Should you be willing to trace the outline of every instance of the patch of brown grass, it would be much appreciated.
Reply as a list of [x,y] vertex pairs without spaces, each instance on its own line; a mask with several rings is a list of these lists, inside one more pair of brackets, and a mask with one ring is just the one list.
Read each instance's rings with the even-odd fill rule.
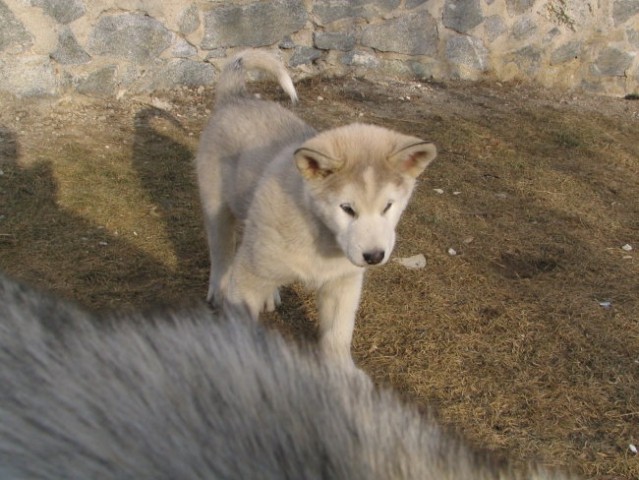
[[[314,79],[299,85],[302,101],[296,112],[320,128],[356,121],[376,123],[436,142],[441,155],[424,176],[401,223],[395,256],[425,255],[428,264],[424,270],[408,270],[395,263],[369,271],[352,349],[357,362],[378,382],[388,384],[419,405],[435,407],[442,422],[458,430],[475,445],[503,453],[523,463],[533,460],[571,469],[594,479],[639,479],[639,460],[627,447],[639,441],[639,270],[636,253],[620,249],[627,243],[639,248],[639,126],[627,101],[547,93],[524,85],[380,85],[358,80],[325,81]],[[0,113],[0,267],[8,273],[97,309],[200,302],[206,291],[208,262],[191,162],[211,93],[178,92],[167,98],[169,113],[140,102],[110,104],[66,102],[47,106],[11,104]],[[313,299],[297,285],[284,290],[284,307],[266,320],[292,337],[313,337],[315,315]]]

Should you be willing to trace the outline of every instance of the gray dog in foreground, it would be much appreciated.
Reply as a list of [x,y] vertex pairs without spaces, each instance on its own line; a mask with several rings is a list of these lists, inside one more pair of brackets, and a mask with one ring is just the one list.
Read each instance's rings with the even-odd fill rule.
[[250,321],[213,321],[207,310],[179,314],[133,315],[98,320],[73,306],[0,277],[0,479],[326,479],[564,479],[539,470],[523,475],[470,452],[438,427],[433,420],[404,405],[390,392],[376,389],[366,375],[322,362],[312,352],[288,345],[278,334]]

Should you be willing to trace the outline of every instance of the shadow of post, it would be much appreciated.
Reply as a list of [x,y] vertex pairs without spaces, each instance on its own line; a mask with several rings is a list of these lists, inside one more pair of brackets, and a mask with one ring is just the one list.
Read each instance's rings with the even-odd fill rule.
[[205,297],[207,287],[208,269],[208,258],[201,217],[193,164],[193,154],[189,148],[161,130],[174,132],[177,137],[186,134],[179,123],[169,112],[153,107],[141,109],[135,116],[135,132],[132,156],[132,162],[141,183],[165,226],[167,237],[171,243],[178,260],[177,270],[171,274],[179,278],[180,283],[191,286],[201,292],[201,298]]

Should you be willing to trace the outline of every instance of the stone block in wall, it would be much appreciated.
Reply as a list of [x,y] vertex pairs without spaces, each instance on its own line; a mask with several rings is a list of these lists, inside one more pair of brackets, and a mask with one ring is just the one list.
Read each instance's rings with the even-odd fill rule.
[[171,56],[179,58],[188,58],[196,56],[198,52],[197,48],[190,44],[189,42],[182,38],[178,37],[175,42],[171,51]]
[[209,62],[213,60],[226,58],[227,57],[227,53],[225,48],[217,48],[219,49],[215,49],[208,51],[207,50],[207,54],[205,58],[205,61]]
[[291,35],[287,35],[282,38],[278,45],[278,48],[285,49],[291,49],[295,48],[296,44],[290,36]]
[[410,10],[411,9],[415,8],[427,2],[429,0],[405,0],[404,5],[405,8]]
[[60,30],[58,37],[58,47],[51,53],[51,58],[57,62],[64,65],[83,64],[89,62],[91,59],[90,55],[80,46],[69,27],[65,27]]
[[530,45],[516,51],[512,54],[511,59],[521,72],[527,76],[534,78],[538,73],[540,69],[542,61],[542,51],[538,47]]
[[164,25],[154,18],[141,14],[134,13],[130,14],[106,15],[101,17],[91,33],[88,45],[89,52],[96,55],[105,55],[123,58],[132,62],[143,64],[152,62],[165,50],[172,44],[172,34]]
[[615,0],[613,6],[613,10],[612,14],[615,27],[627,21],[632,17],[639,14],[639,0]]
[[10,47],[17,52],[26,50],[32,43],[32,38],[23,25],[15,16],[12,12],[2,0],[0,0],[0,52],[6,50]]
[[380,60],[376,56],[371,54],[367,52],[359,51],[354,50],[354,51],[349,52],[342,56],[341,62],[345,65],[356,67],[362,67],[366,68],[371,69],[377,68],[380,64]]
[[489,66],[488,61],[488,51],[480,39],[471,36],[463,35],[454,35],[447,40],[446,47],[446,60],[452,66],[456,76],[465,79],[472,79],[478,73],[487,71]]
[[495,40],[502,35],[507,31],[507,26],[503,18],[499,15],[493,15],[486,18],[483,26],[487,40],[491,42]]
[[381,51],[412,55],[436,55],[439,37],[436,20],[427,11],[416,12],[378,24],[368,26],[363,32],[361,41],[362,45]]
[[582,41],[569,41],[556,49],[551,53],[550,60],[550,65],[558,65],[570,61],[577,59],[580,55],[583,45]]
[[131,66],[121,72],[121,86],[131,93],[148,93],[160,90],[167,90],[179,86],[196,87],[213,84],[217,74],[216,68],[208,63],[187,59],[172,59],[166,62],[160,62],[140,68],[139,66]]
[[0,59],[0,91],[5,91],[20,97],[43,96],[53,96],[59,94],[58,81],[52,61],[48,56],[34,55],[25,55],[5,60]]
[[543,37],[542,42],[544,45],[548,45],[555,42],[555,39],[560,36],[562,32],[561,31],[558,27],[554,27],[549,30],[549,31],[545,33]]
[[175,59],[168,62],[166,66],[162,68],[159,74],[161,80],[156,83],[157,88],[170,88],[177,85],[184,86],[195,87],[203,85],[211,85],[214,81],[216,77],[216,69],[210,64],[187,59]]
[[444,6],[442,17],[443,26],[460,33],[467,33],[482,22],[484,19],[479,0],[447,0]]
[[609,47],[602,50],[595,61],[591,66],[590,72],[596,76],[625,76],[632,63],[633,59],[632,55],[616,48]]
[[116,82],[117,69],[117,65],[109,65],[92,72],[84,78],[76,80],[77,84],[76,89],[79,93],[90,96],[96,97],[107,98],[112,96],[116,93],[117,80]]
[[84,3],[80,0],[31,0],[31,5],[42,8],[46,14],[54,18],[58,23],[67,24],[81,17],[85,14],[86,10]]
[[519,40],[524,40],[529,38],[535,33],[537,29],[537,25],[535,21],[529,16],[523,16],[514,23],[512,30],[512,35],[514,39]]
[[356,38],[354,34],[343,32],[314,32],[313,37],[313,42],[315,47],[322,50],[329,50],[350,51],[356,46]]
[[301,46],[296,46],[293,54],[290,59],[288,63],[290,67],[295,67],[301,65],[308,64],[318,59],[322,56],[322,51],[311,47]]
[[296,32],[305,26],[307,19],[307,12],[303,2],[299,0],[277,0],[268,2],[257,2],[245,5],[214,5],[209,11],[204,13],[204,37],[202,41],[201,48],[209,50],[221,47],[249,46],[253,47],[266,46],[274,44],[281,40],[284,36]]
[[320,24],[325,25],[344,18],[362,18],[371,19],[392,11],[400,5],[400,0],[353,0],[349,1],[341,0],[315,0],[313,3],[312,12],[316,17]]
[[523,14],[531,10],[537,0],[506,0],[507,13],[511,16],[515,16]]
[[194,32],[199,28],[200,24],[199,11],[196,5],[193,4],[188,7],[181,13],[179,17],[178,24],[179,32],[184,35],[190,34]]

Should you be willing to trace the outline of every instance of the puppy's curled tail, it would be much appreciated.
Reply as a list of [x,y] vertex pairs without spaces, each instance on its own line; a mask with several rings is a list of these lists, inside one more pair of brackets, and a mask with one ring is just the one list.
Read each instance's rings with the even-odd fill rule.
[[279,59],[273,55],[264,51],[254,50],[247,50],[237,54],[224,66],[217,84],[216,93],[216,103],[219,104],[225,103],[233,98],[242,97],[247,95],[246,83],[246,72],[250,70],[260,70],[269,74],[276,78],[280,86],[289,96],[294,104],[298,98],[291,78],[286,69]]

